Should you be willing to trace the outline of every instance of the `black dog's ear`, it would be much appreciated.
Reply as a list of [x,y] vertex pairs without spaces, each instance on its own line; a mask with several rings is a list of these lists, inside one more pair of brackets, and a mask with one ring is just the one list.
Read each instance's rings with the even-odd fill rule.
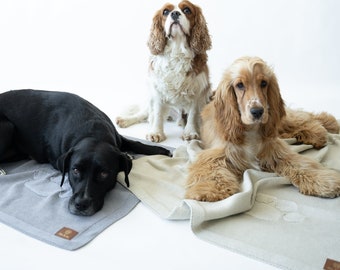
[[60,156],[57,160],[56,165],[58,169],[62,172],[62,178],[60,186],[61,188],[64,182],[65,176],[65,175],[69,168],[69,164],[70,158],[73,152],[73,149],[70,149],[65,153]]
[[122,153],[121,153],[119,161],[119,169],[120,171],[124,171],[125,177],[125,182],[127,186],[128,188],[129,186],[129,180],[128,175],[130,172],[132,168],[132,161],[130,156],[126,154]]

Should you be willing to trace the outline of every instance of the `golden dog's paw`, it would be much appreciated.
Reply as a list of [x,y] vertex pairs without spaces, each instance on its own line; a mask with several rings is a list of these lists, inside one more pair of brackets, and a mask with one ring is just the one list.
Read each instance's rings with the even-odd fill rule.
[[328,169],[321,170],[315,171],[313,174],[304,174],[302,179],[301,175],[297,187],[299,188],[299,192],[305,195],[322,197],[327,198],[334,198],[340,196],[340,173],[334,170]]
[[326,145],[327,141],[327,133],[317,134],[309,134],[306,132],[301,132],[297,134],[296,135],[295,137],[299,143],[313,145],[314,148],[319,149],[323,148]]
[[326,191],[327,190],[322,191],[308,188],[299,188],[299,192],[304,195],[313,196],[324,198],[335,198],[340,196],[340,191],[335,192],[337,191],[328,190]]
[[164,133],[150,133],[146,135],[146,139],[149,141],[158,143],[159,142],[165,141],[166,137]]
[[199,194],[201,193],[197,193],[191,194],[190,192],[186,194],[186,199],[190,199],[199,201],[208,202],[214,202],[222,200],[227,198],[232,195],[222,194],[217,194],[205,193]]
[[239,185],[234,185],[236,184],[231,183],[231,185],[218,183],[214,181],[204,181],[195,184],[187,188],[187,190],[185,196],[186,199],[191,199],[199,201],[212,202],[220,201],[229,197],[240,191],[240,189]]

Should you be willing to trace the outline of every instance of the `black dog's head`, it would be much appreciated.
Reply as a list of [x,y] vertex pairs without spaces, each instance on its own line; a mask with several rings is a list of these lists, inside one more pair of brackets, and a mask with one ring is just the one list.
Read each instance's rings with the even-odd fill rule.
[[63,173],[62,186],[65,174],[68,172],[68,178],[72,188],[73,194],[69,201],[69,211],[73,214],[77,215],[90,216],[100,210],[103,206],[106,193],[114,188],[117,181],[117,174],[123,170],[125,174],[125,182],[129,187],[128,175],[132,167],[132,163],[131,159],[117,148],[106,142],[99,142],[90,138],[88,138],[81,141],[74,147],[58,159],[57,166]]

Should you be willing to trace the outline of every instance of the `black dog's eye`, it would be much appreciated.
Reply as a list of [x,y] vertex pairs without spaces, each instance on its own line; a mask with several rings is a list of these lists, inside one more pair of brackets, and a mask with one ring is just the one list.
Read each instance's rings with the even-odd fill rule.
[[183,12],[186,14],[191,14],[192,13],[190,9],[190,8],[187,7],[183,9]]
[[72,170],[74,175],[79,175],[80,173],[79,169],[77,168],[73,168]]
[[100,176],[102,179],[106,179],[108,177],[109,173],[104,171],[103,170],[100,174]]
[[243,83],[241,82],[240,82],[236,84],[236,87],[241,90],[244,90],[245,88]]
[[267,86],[267,82],[264,80],[262,80],[260,85],[262,89],[263,88]]
[[166,16],[168,16],[170,12],[170,10],[168,9],[164,9],[163,11],[163,15]]

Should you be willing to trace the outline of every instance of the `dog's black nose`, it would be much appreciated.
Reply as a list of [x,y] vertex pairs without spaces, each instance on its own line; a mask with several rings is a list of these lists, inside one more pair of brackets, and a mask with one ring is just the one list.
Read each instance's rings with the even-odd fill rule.
[[175,21],[177,21],[180,15],[180,12],[178,11],[173,11],[171,14],[171,18]]
[[262,114],[263,116],[264,109],[262,108],[252,108],[251,107],[250,112],[253,116],[256,120],[257,119],[261,118]]
[[91,200],[88,198],[76,198],[75,201],[75,208],[80,211],[84,211],[84,210],[88,209],[91,203]]

